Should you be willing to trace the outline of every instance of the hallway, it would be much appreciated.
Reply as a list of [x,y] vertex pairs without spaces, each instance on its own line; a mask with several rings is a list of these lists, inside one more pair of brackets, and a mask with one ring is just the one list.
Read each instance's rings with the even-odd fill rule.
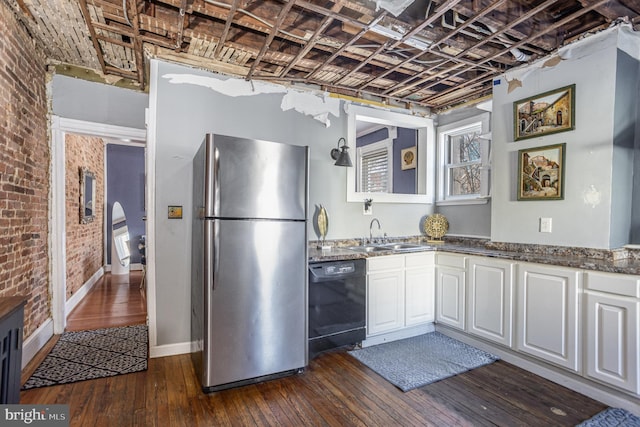
[[108,272],[97,282],[93,288],[68,316],[67,321],[66,331],[75,331],[114,327],[146,323],[147,314],[145,289],[140,290],[140,282],[142,278],[142,271],[131,271],[129,275],[112,275]]

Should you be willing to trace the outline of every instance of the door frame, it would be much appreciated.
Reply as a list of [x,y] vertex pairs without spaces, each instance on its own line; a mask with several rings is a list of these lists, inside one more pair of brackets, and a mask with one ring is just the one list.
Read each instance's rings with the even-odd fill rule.
[[145,142],[147,138],[147,133],[145,129],[140,129],[65,118],[53,115],[51,119],[51,150],[50,173],[51,178],[50,195],[51,204],[49,225],[50,231],[50,258],[51,266],[50,273],[51,309],[53,324],[53,334],[60,334],[64,332],[66,325],[66,226],[65,187],[66,160],[65,155],[65,138],[67,133],[86,135],[116,140]]

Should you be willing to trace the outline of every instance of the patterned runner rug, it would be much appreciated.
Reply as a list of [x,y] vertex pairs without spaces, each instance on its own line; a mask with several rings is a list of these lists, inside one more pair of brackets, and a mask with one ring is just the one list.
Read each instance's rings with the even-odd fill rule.
[[638,417],[624,409],[618,408],[608,408],[593,417],[581,423],[576,427],[623,427],[640,426],[640,417]]
[[433,332],[418,336],[373,346],[348,352],[353,356],[403,391],[408,391],[461,373],[497,361],[498,357],[437,332]]
[[146,370],[148,355],[148,332],[146,324],[130,326],[64,333],[51,351],[24,385],[23,390],[112,376]]

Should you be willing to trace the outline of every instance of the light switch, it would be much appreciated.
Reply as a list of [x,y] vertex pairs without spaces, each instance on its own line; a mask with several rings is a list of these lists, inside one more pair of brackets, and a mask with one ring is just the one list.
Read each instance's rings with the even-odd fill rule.
[[539,231],[543,233],[551,233],[552,231],[552,218],[540,218],[540,222]]

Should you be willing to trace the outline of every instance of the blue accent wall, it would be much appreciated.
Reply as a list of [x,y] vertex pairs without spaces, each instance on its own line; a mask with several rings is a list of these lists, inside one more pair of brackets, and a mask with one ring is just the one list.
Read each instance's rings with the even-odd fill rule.
[[393,193],[400,194],[416,194],[416,168],[406,170],[402,170],[402,161],[401,150],[417,145],[417,131],[418,130],[398,127],[397,130],[397,137],[394,141],[393,148],[393,166],[394,170],[393,183]]
[[[401,164],[402,161],[401,156],[401,150],[417,145],[417,130],[413,129],[397,127],[397,137],[393,142],[393,193],[402,194],[416,194],[416,168],[402,171]],[[388,128],[384,127],[356,139],[356,147],[364,146],[389,138]]]
[[106,150],[107,180],[107,213],[106,217],[107,225],[107,262],[111,265],[111,247],[112,239],[111,234],[112,212],[113,206],[116,201],[122,205],[126,216],[130,239],[131,263],[140,263],[140,257],[138,246],[141,236],[145,234],[145,224],[143,218],[146,214],[144,203],[145,177],[145,151],[143,147],[112,144],[108,144]]

